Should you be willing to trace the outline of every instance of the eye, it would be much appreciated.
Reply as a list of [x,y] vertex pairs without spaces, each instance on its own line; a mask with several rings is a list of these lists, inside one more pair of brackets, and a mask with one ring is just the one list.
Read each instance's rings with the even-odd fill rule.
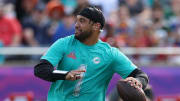
[[85,19],[82,19],[81,17],[80,21],[81,23],[85,22]]

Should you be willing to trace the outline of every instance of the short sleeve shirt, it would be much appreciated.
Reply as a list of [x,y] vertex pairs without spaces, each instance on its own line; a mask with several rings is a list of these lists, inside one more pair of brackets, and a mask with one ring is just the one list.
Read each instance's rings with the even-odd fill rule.
[[75,81],[61,80],[56,80],[58,81],[52,83],[51,87],[48,93],[48,101],[105,101],[105,96],[108,85],[114,73],[118,73],[122,78],[126,78],[135,68],[137,68],[127,57],[116,48],[110,46],[106,43],[99,40],[96,44],[89,46],[82,43],[73,36],[75,35],[73,35],[57,40],[48,50],[42,57],[41,59],[45,59],[49,61],[56,69],[61,70],[69,71],[79,69],[86,69],[86,72],[81,74],[83,78]]

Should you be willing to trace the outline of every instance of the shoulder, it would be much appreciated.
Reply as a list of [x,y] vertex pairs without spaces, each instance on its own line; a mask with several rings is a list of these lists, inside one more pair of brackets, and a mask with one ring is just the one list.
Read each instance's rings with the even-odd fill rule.
[[111,57],[112,57],[112,52],[119,49],[116,49],[118,48],[113,47],[106,42],[104,42],[100,40],[98,45],[98,49],[99,49],[103,50],[106,54],[107,55]]
[[111,47],[111,52],[115,53],[113,52],[117,53],[115,52],[120,52],[121,53],[119,49],[120,48],[115,47]]
[[110,52],[113,60],[121,60],[122,61],[127,60],[127,56],[122,52],[121,51],[119,48],[115,47],[111,47],[111,51]]
[[69,37],[61,38],[59,39],[52,44],[48,50],[48,51],[57,52],[61,51],[62,52],[66,52],[67,48],[68,50],[69,44],[68,44],[72,39],[73,41],[73,36],[67,36]]
[[99,40],[98,45],[100,47],[105,48],[109,50],[111,49],[111,46],[106,42],[101,41],[103,40]]
[[74,38],[74,36],[72,34],[71,36],[63,37],[65,38],[60,38],[54,42],[51,46],[51,48],[54,47],[54,48],[58,48],[59,49],[58,47],[63,47],[63,49],[67,49],[65,48],[68,47],[68,43],[69,45],[70,41],[71,43]]
[[124,55],[120,50],[120,49],[115,47],[111,47],[111,53],[113,57],[120,56],[124,56]]
[[98,45],[98,49],[100,49],[110,52],[112,47],[106,42],[104,42],[100,40],[99,41],[97,47]]
[[62,38],[60,38],[55,42],[60,43],[65,42],[66,43],[70,42],[74,40],[74,35],[72,35]]
[[109,55],[114,55],[119,54],[123,55],[123,54],[119,49],[119,48],[111,46],[106,42],[100,41],[98,47],[103,48],[111,54]]

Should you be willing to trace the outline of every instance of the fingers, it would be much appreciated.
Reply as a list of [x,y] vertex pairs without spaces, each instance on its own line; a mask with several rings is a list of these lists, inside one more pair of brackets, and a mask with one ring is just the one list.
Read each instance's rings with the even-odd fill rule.
[[86,70],[85,69],[81,69],[79,70],[75,70],[72,72],[79,72],[77,73],[86,72]]
[[66,76],[66,80],[77,80],[82,78],[81,73],[86,71],[84,70],[73,70],[75,71],[70,71]]
[[142,88],[142,84],[136,79],[132,77],[129,77],[125,79],[122,81],[129,82],[132,87],[133,85],[133,87],[138,89]]
[[70,78],[66,80],[77,80],[81,78],[80,75],[75,74],[75,75],[70,73],[69,76],[70,74]]
[[80,79],[80,78],[79,74],[70,73],[66,76],[70,75],[70,78],[66,79],[69,80],[76,80]]

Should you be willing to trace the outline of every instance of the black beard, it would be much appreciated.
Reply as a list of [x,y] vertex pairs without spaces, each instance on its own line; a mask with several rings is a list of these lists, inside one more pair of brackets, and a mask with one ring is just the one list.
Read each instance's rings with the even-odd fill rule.
[[92,35],[92,31],[88,31],[90,32],[82,32],[80,35],[76,36],[75,34],[75,38],[81,42],[83,42]]

